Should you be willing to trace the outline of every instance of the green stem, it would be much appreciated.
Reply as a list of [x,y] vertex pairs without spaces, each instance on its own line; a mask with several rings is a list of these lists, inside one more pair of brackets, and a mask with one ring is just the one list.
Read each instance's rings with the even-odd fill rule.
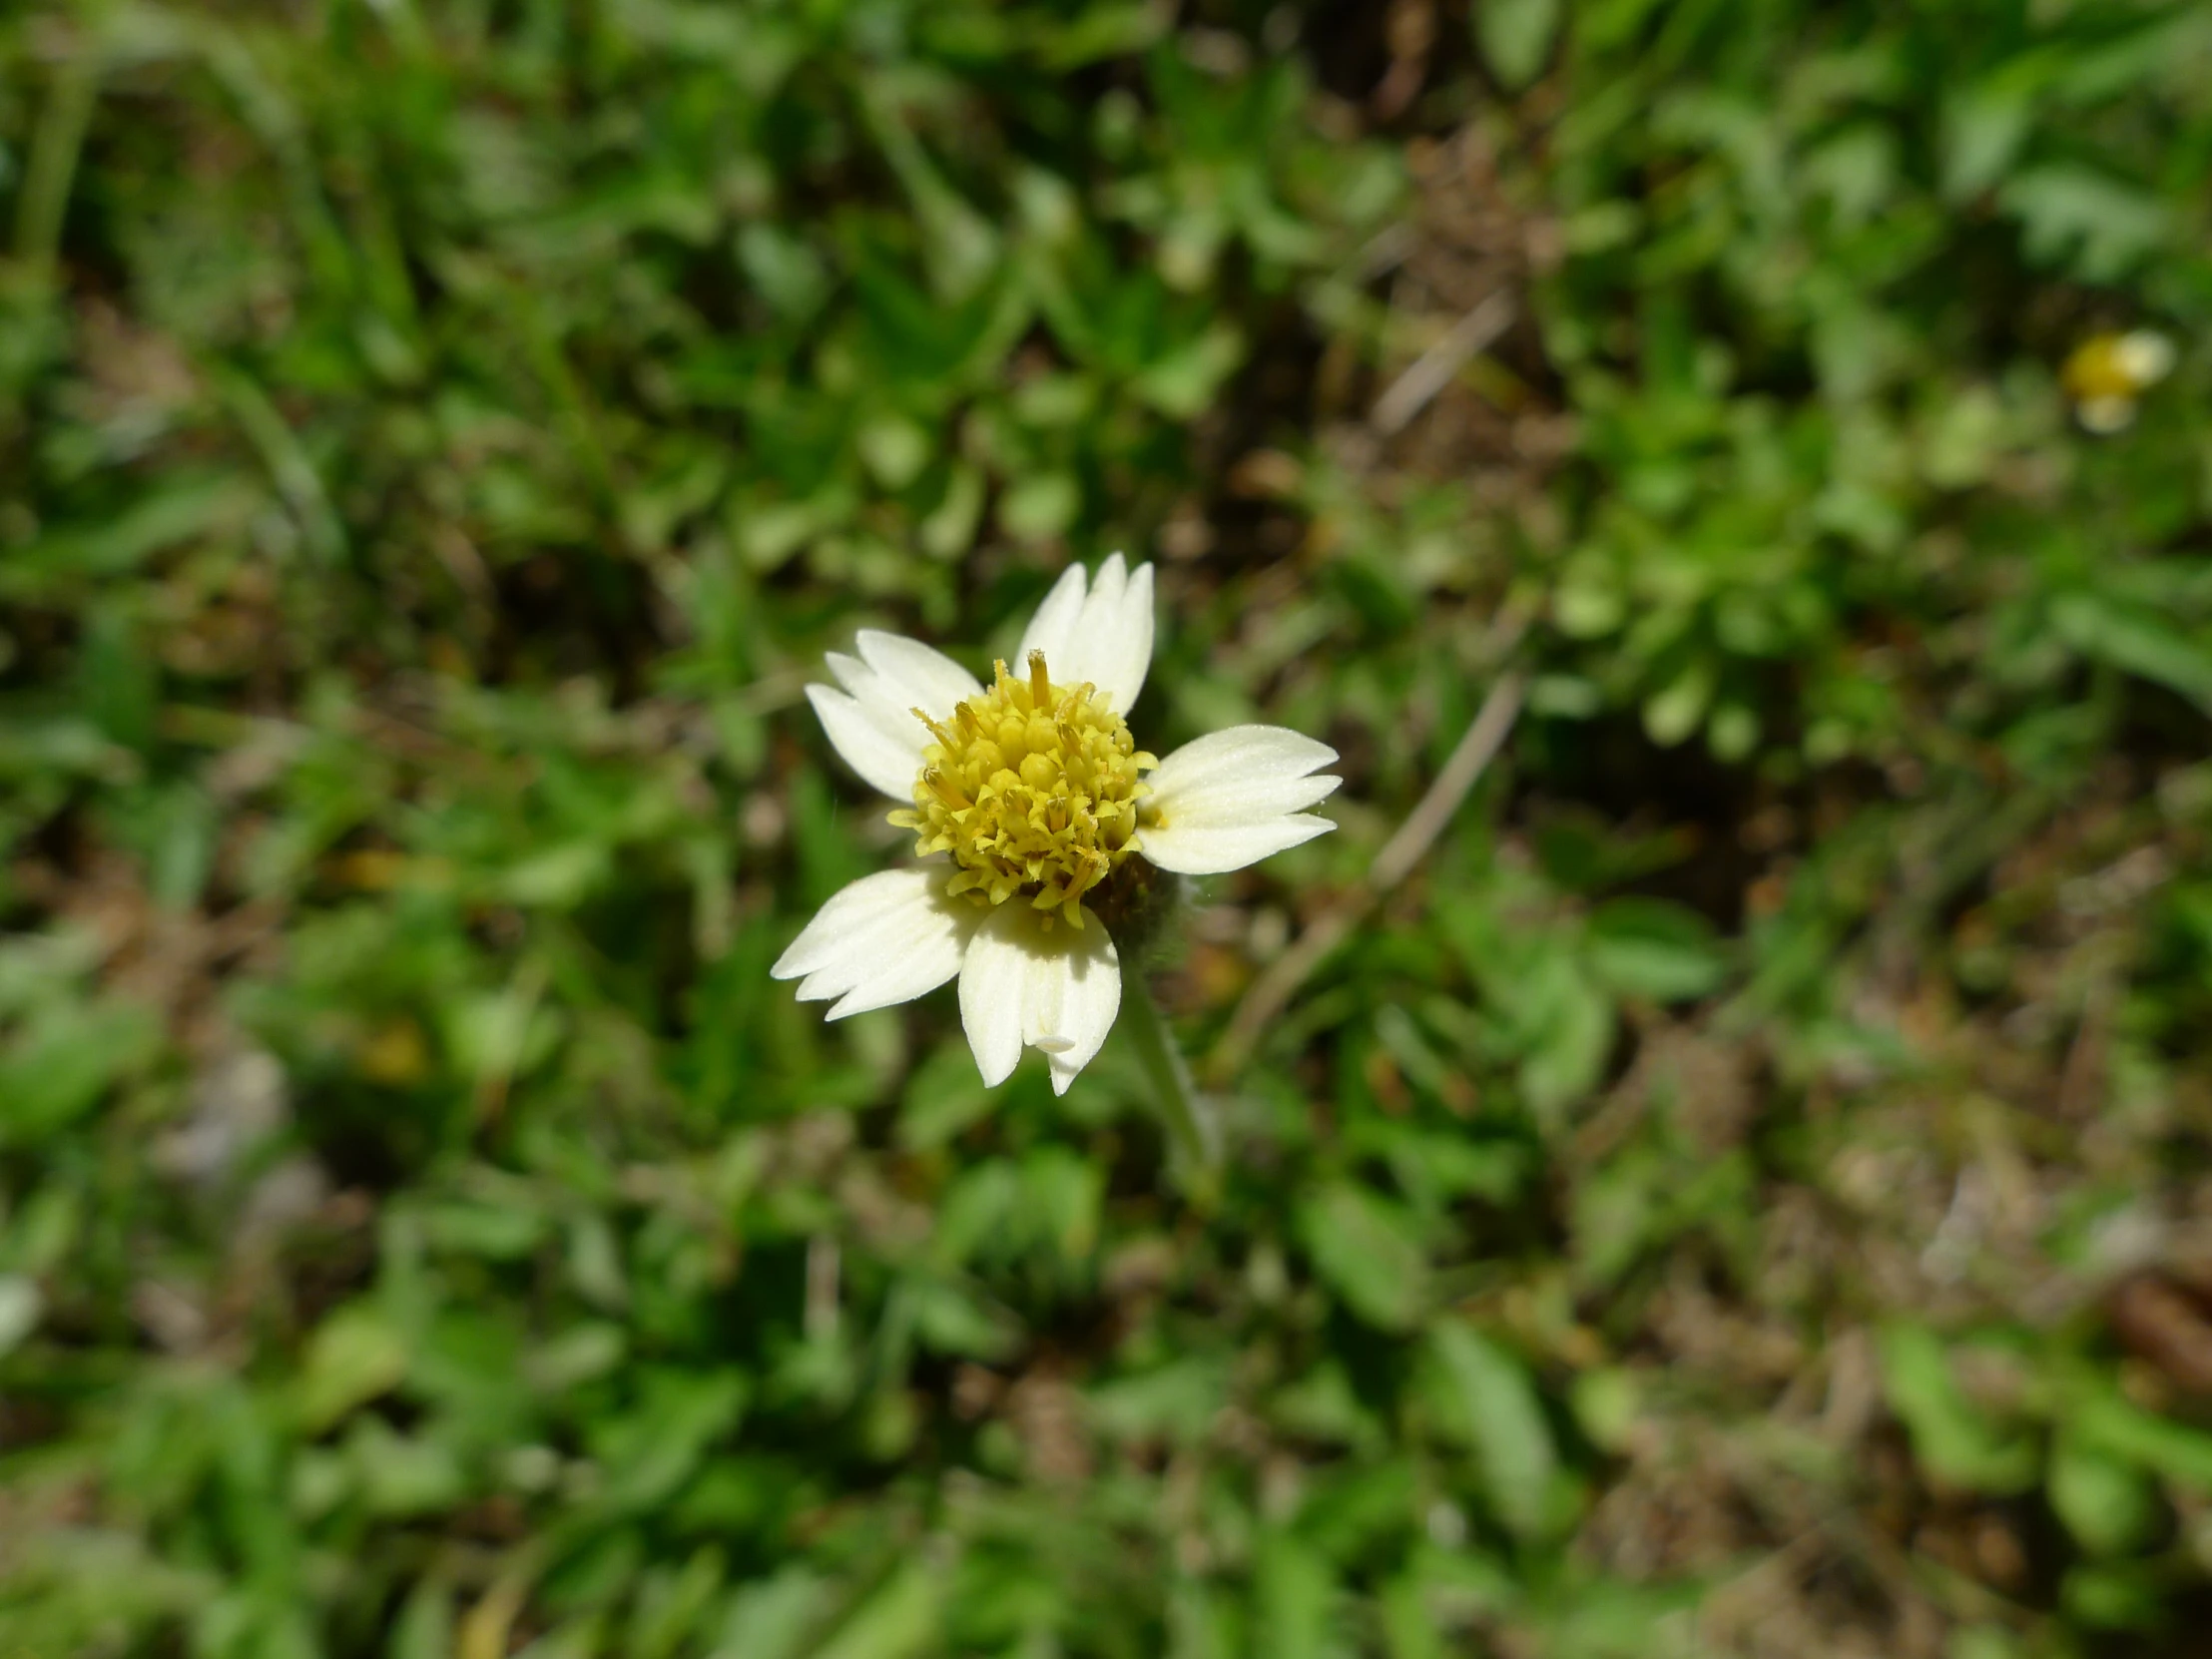
[[65,62],[58,70],[32,140],[29,159],[17,201],[14,254],[34,279],[42,281],[53,276],[73,183],[99,92],[100,68],[97,52],[87,48]]
[[1142,968],[1133,960],[1134,952],[1122,956],[1123,993],[1119,1020],[1155,1089],[1171,1149],[1171,1167],[1181,1185],[1195,1194],[1212,1191],[1220,1159],[1220,1131],[1209,1104],[1195,1089],[1190,1070],[1152,995]]

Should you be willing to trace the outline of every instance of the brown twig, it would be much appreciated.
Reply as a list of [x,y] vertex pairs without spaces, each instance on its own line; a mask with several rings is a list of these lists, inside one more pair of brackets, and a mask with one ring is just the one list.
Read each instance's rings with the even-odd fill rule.
[[1369,421],[1375,430],[1386,438],[1403,429],[1451,380],[1466,363],[1494,343],[1512,323],[1517,310],[1511,294],[1499,288],[1470,309],[1391,383],[1375,404]]
[[[1522,707],[1526,684],[1524,671],[1512,667],[1499,674],[1462,738],[1418,804],[1374,858],[1366,877],[1341,895],[1252,983],[1206,1061],[1208,1083],[1221,1087],[1244,1066],[1262,1031],[1280,1015],[1300,986],[1380,900],[1404,879],[1427,852],[1508,737]],[[1506,625],[1499,655],[1509,652],[1527,623],[1522,616]]]

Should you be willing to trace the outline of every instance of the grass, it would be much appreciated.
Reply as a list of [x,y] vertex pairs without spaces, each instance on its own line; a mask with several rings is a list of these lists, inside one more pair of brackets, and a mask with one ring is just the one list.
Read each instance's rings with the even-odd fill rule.
[[[1494,0],[1468,7],[1026,0],[429,0],[35,4],[0,18],[0,1655],[619,1659],[1809,1657],[2182,1659],[2212,1606],[2212,14],[2186,3]],[[979,1086],[948,993],[828,1027],[766,970],[816,904],[898,842],[812,722],[803,688],[859,625],[895,627],[987,663],[1062,567],[1122,547],[1159,563],[1162,648],[1139,712],[1157,747],[1254,717],[1324,736],[1344,755],[1337,833],[1201,889],[1152,983],[1217,1104],[1229,1157],[1218,1185],[1176,1181],[1138,1054],[1114,1043],[1062,1101],[1033,1060],[998,1092]],[[1502,676],[1527,698],[1498,755],[1403,879],[1370,878]],[[2137,328],[2172,342],[2172,372],[2083,421],[2084,362]],[[1265,1021],[1236,1010],[1306,932],[1373,898]]]

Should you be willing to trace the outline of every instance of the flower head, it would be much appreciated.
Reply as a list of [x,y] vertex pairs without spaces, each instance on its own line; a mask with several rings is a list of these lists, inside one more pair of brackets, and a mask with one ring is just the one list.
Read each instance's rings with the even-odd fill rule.
[[2172,371],[2176,355],[2172,340],[2154,330],[2138,329],[2123,333],[2101,332],[2082,341],[2069,355],[2061,369],[2061,382],[2084,428],[2104,435],[2121,430],[2132,422],[2141,395]]
[[1034,908],[1060,911],[1070,926],[1083,926],[1080,899],[1136,849],[1140,799],[1151,792],[1138,775],[1158,768],[1157,758],[1137,751],[1125,721],[1104,704],[1091,683],[1071,688],[1052,685],[1044,652],[1032,650],[1026,680],[1015,680],[999,660],[991,690],[958,704],[950,721],[941,723],[919,709],[913,712],[932,738],[912,790],[913,811],[891,814],[891,823],[917,831],[916,854],[949,853],[956,867],[946,891],[984,894],[993,905],[1025,892]]
[[1148,673],[1153,637],[1152,567],[1128,571],[1117,553],[1089,580],[1079,566],[1064,573],[1029,624],[1012,665],[1000,660],[987,689],[942,653],[902,637],[862,630],[853,656],[828,656],[836,685],[808,688],[831,744],[864,781],[902,805],[889,820],[914,834],[918,864],[861,878],[832,896],[771,970],[777,978],[799,978],[802,1000],[832,999],[830,1019],[911,999],[957,976],[963,1025],[986,1084],[1002,1082],[1028,1045],[1046,1054],[1055,1090],[1062,1093],[1100,1048],[1120,1006],[1119,954],[1106,920],[1124,911],[1149,867],[1187,875],[1228,872],[1334,828],[1309,812],[1341,782],[1318,771],[1337,757],[1327,746],[1280,727],[1240,726],[1201,738],[1160,760],[1138,747],[1125,719]]

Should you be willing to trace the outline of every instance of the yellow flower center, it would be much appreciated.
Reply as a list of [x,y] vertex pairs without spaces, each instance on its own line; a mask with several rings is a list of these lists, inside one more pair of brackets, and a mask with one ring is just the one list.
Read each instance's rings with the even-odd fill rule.
[[1137,750],[1125,721],[1102,703],[1089,683],[1070,688],[1051,684],[1042,652],[1030,653],[1027,680],[1014,679],[1000,660],[990,689],[960,704],[943,724],[915,709],[932,736],[913,790],[914,808],[891,813],[891,823],[916,831],[918,853],[950,852],[956,866],[946,889],[992,906],[1024,894],[1038,910],[1060,910],[1072,927],[1082,927],[1081,898],[1128,856],[1138,824],[1138,802],[1150,791],[1138,775],[1159,765],[1154,756]]
[[2093,335],[2076,346],[2060,368],[2064,389],[2078,403],[2136,399],[2168,374],[2173,364],[2173,346],[2161,335],[2148,329],[2123,333],[2106,332]]

